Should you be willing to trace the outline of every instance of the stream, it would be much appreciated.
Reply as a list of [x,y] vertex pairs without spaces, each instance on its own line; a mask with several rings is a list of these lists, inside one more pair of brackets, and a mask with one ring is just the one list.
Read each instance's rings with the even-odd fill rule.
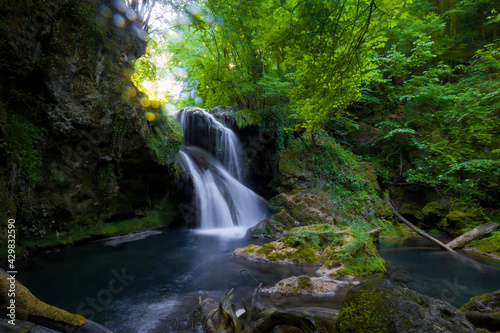
[[[28,261],[19,264],[19,281],[29,288],[41,300],[73,312],[77,312],[120,333],[135,332],[200,332],[191,325],[191,315],[200,298],[218,300],[225,290],[235,288],[234,304],[241,306],[240,298],[249,300],[256,283],[246,270],[267,287],[286,277],[304,274],[313,274],[315,267],[259,263],[232,257],[232,249],[263,241],[254,239],[222,237],[195,231],[165,230],[161,233],[144,239],[106,247],[103,240],[55,252],[30,256]],[[430,296],[444,300],[459,308],[472,297],[500,289],[500,264],[493,262],[481,262],[462,255],[448,253],[432,246],[428,242],[410,239],[406,241],[381,241],[378,246],[381,255],[389,263],[393,278],[404,283],[409,288]],[[309,298],[308,301],[292,302],[284,307],[315,305],[325,307],[339,308],[341,300]],[[346,289],[340,296],[344,296]]]

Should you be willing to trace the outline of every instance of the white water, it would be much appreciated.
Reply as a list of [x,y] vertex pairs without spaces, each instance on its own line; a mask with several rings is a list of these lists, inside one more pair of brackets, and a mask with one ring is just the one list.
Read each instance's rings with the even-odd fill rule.
[[242,161],[243,156],[238,139],[234,132],[215,119],[212,115],[200,108],[186,108],[178,111],[177,118],[184,129],[184,145],[180,152],[180,161],[184,168],[192,176],[197,216],[199,228],[196,232],[203,233],[221,235],[228,237],[242,237],[248,228],[256,224],[267,216],[264,199],[242,184],[245,173]]

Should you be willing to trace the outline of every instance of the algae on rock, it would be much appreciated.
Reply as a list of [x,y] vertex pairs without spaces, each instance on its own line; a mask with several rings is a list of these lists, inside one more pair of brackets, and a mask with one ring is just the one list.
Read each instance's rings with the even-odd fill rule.
[[234,250],[234,255],[256,260],[271,262],[324,265],[321,270],[333,277],[346,275],[355,276],[385,271],[384,261],[378,254],[374,245],[369,235],[358,231],[354,232],[349,228],[340,229],[330,224],[319,224],[308,226],[293,228],[281,239],[260,246],[252,245]]

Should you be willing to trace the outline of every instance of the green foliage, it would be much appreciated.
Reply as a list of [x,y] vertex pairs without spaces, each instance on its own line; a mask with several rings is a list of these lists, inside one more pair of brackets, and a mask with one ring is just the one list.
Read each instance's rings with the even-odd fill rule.
[[[173,64],[187,68],[191,84],[195,84],[207,107],[218,105],[233,105],[252,110],[273,109],[282,109],[291,103],[290,111],[295,122],[291,128],[295,129],[302,128],[315,131],[321,128],[332,113],[342,114],[348,105],[360,97],[362,80],[369,80],[373,77],[368,60],[374,49],[383,46],[386,40],[384,27],[394,26],[394,19],[404,12],[402,4],[393,0],[375,1],[337,2],[321,0],[303,2],[297,0],[284,2],[275,0],[259,0],[240,2],[233,0],[203,3],[202,15],[191,16],[191,25],[178,29],[174,36],[183,35],[184,41],[172,41],[170,49],[174,54]],[[425,58],[425,52],[415,52],[415,58]],[[418,51],[423,48],[422,43],[416,45]]]
[[304,171],[310,171],[314,176],[314,181],[318,183],[310,185],[319,187],[327,191],[357,191],[365,187],[366,183],[363,179],[362,175],[357,171],[360,162],[355,155],[342,147],[332,138],[323,132],[316,136],[314,145],[305,145],[301,140],[297,139],[292,141],[288,150],[282,157],[282,161],[280,165],[280,171],[287,173],[281,166],[285,167],[286,163],[291,163],[295,164]]
[[452,38],[453,33],[465,28],[464,23],[456,19],[467,17],[477,23],[477,19],[470,16],[473,10],[483,10],[489,6],[482,2],[472,2],[458,1],[456,9],[451,8],[447,15],[437,15],[432,12],[433,3],[425,1],[414,1],[408,8],[408,16],[398,18],[398,28],[389,29],[387,33],[391,47],[380,49],[372,60],[376,66],[371,87],[364,93],[361,106],[375,110],[375,114],[371,120],[377,131],[375,140],[358,149],[365,152],[370,160],[378,164],[377,170],[384,181],[404,180],[410,183],[433,187],[450,195],[459,195],[462,201],[472,203],[495,204],[500,180],[497,171],[500,145],[498,124],[500,120],[499,108],[500,72],[499,44],[486,38],[483,46],[468,45],[469,60],[458,59],[458,49]]

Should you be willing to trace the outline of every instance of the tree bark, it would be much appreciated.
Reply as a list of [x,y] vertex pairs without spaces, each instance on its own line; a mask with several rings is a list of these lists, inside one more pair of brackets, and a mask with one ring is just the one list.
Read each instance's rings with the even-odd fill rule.
[[446,244],[449,247],[453,249],[458,249],[462,248],[469,243],[475,239],[490,232],[499,227],[499,223],[489,222],[473,229],[465,233]]
[[423,237],[433,242],[449,252],[455,252],[453,249],[431,236],[424,232],[400,215],[398,211],[391,205],[390,200],[388,193],[387,191],[384,195],[385,199],[386,202],[388,206],[393,213],[401,221],[407,225],[413,230],[419,234]]

